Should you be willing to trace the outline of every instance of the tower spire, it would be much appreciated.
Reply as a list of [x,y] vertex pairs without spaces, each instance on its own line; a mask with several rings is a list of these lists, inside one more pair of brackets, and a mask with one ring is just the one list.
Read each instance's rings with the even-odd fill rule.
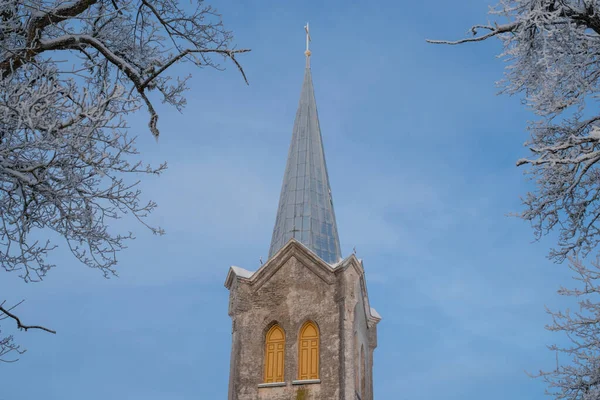
[[321,134],[309,61],[311,52],[308,47],[310,37],[307,23],[305,27],[307,42],[307,62],[300,99],[293,130],[274,229],[269,254],[269,259],[293,237],[312,250],[326,262],[334,263],[341,259],[341,252]]
[[311,38],[309,30],[309,24],[307,21],[307,23],[304,27],[306,34],[306,49],[304,55],[305,53],[306,59],[306,67],[310,69],[310,60],[311,52],[309,49],[309,44],[311,40]]

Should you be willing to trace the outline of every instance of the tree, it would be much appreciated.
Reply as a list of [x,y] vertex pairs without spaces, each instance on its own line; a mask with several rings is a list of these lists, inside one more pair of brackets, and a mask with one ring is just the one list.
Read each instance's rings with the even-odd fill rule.
[[553,319],[553,323],[545,328],[551,331],[565,333],[572,343],[570,347],[549,346],[550,350],[567,356],[572,360],[571,364],[559,366],[553,371],[545,372],[541,371],[537,376],[543,378],[551,389],[548,393],[553,395],[558,399],[596,400],[600,398],[600,354],[597,341],[600,337],[600,305],[596,299],[600,292],[600,262],[591,262],[591,267],[586,266],[581,260],[575,257],[569,257],[569,267],[575,274],[575,280],[579,282],[579,287],[569,289],[562,286],[558,293],[565,296],[574,296],[582,299],[578,301],[579,311],[572,312],[568,310],[561,312],[547,311]]
[[600,305],[595,295],[599,293],[597,282],[600,275],[597,262],[586,268],[579,257],[584,258],[596,248],[600,241],[600,115],[596,108],[586,108],[587,103],[595,103],[600,91],[600,0],[501,0],[500,4],[491,9],[490,13],[507,22],[472,26],[471,36],[457,41],[429,40],[430,43],[453,45],[482,41],[496,37],[503,43],[503,56],[509,63],[505,78],[501,83],[504,93],[524,95],[525,102],[540,118],[527,124],[532,138],[526,143],[532,156],[517,161],[517,166],[528,165],[527,173],[535,183],[535,189],[523,199],[525,210],[518,215],[531,223],[537,238],[555,229],[559,234],[558,244],[550,253],[549,257],[559,263],[568,258],[577,280],[583,282],[583,288],[569,289],[560,288],[559,294],[586,298],[580,301],[580,312],[550,312],[554,322],[547,329],[566,333],[574,346],[567,348],[549,347],[553,350],[567,354],[573,361],[553,371],[539,373],[549,385],[557,399],[575,399],[588,400],[600,398]]
[[600,113],[585,108],[586,102],[593,102],[600,91],[600,2],[596,0],[503,0],[491,13],[510,20],[505,24],[474,25],[471,29],[473,37],[455,41],[428,40],[432,43],[449,45],[483,41],[497,36],[502,42],[505,50],[501,55],[509,62],[505,79],[501,83],[506,94],[524,93],[526,104],[542,119],[529,123],[531,138],[527,144],[532,154],[531,158],[520,159],[516,165],[527,165],[531,168],[527,172],[536,183],[536,190],[524,198],[526,208],[521,217],[531,222],[537,238],[556,228],[560,234],[558,247],[549,254],[554,260],[561,261],[578,250],[585,256],[600,242],[600,225],[595,223],[600,217],[600,173],[597,168],[600,157]]
[[[48,239],[51,234],[62,238],[74,256],[86,266],[100,270],[106,277],[116,274],[117,254],[133,234],[114,233],[109,227],[111,221],[130,214],[156,234],[162,234],[162,229],[148,225],[144,219],[157,206],[153,201],[143,203],[135,174],[161,174],[167,165],[150,166],[134,160],[138,153],[127,131],[126,116],[144,107],[149,115],[149,130],[158,139],[158,115],[153,104],[157,95],[166,103],[180,110],[185,106],[186,78],[169,76],[172,65],[187,62],[199,68],[208,67],[221,68],[211,57],[220,56],[232,60],[246,80],[236,55],[248,51],[231,49],[232,35],[223,26],[220,16],[201,0],[196,0],[184,6],[177,0],[0,0],[0,264],[7,272],[16,272],[26,282],[40,281],[54,266],[48,258],[57,245]],[[45,328],[24,326],[9,306],[0,301],[0,319],[10,318],[22,329]],[[8,353],[21,351],[9,336],[0,340],[0,359]]]

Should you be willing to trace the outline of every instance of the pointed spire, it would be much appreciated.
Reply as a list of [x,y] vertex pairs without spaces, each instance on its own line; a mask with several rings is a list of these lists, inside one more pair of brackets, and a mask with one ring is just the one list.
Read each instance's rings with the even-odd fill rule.
[[[270,258],[293,237],[308,247],[326,262],[334,263],[341,259],[341,252],[330,187],[320,129],[310,67],[308,61],[311,52],[307,48],[307,64],[289,152],[269,255]],[[307,25],[307,46],[310,38]]]

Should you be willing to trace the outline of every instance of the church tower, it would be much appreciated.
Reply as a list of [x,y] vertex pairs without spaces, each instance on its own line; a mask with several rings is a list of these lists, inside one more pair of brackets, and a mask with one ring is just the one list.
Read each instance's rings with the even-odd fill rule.
[[228,400],[373,400],[373,352],[377,345],[377,325],[381,318],[369,304],[363,264],[354,254],[342,259],[316,104],[310,67],[309,32],[306,24],[306,68],[285,171],[268,260],[253,272],[234,266],[230,267],[225,284],[230,293],[229,314],[232,319],[232,342]]

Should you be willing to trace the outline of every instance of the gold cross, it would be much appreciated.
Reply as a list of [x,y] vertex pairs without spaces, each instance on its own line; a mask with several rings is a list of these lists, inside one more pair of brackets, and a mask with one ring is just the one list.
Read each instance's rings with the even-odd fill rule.
[[309,31],[309,25],[307,21],[307,23],[304,27],[306,34],[306,49],[305,54],[307,58],[306,62],[306,66],[309,67],[310,65],[310,61],[309,63],[311,52],[309,49],[309,42],[311,41],[311,37]]
[[306,51],[309,52],[309,43],[311,40],[310,34],[309,31],[309,26],[308,21],[307,23],[304,27],[306,34]]

